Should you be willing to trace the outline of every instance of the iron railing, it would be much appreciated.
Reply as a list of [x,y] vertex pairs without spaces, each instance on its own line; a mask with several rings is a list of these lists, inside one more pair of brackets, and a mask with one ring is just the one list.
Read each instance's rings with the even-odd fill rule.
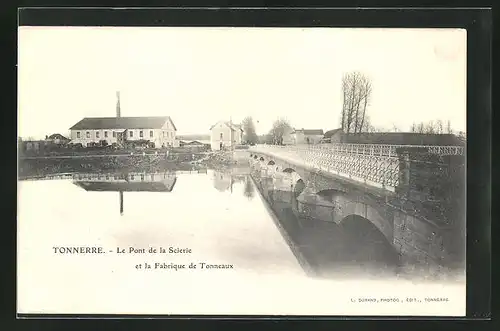
[[257,147],[274,148],[293,150],[323,150],[344,153],[369,155],[390,156],[397,156],[397,148],[408,148],[426,151],[430,154],[447,155],[464,155],[465,151],[465,148],[461,146],[445,146],[423,145],[395,145],[373,144],[350,144],[336,143],[338,144],[294,145],[287,145],[283,146],[271,145],[257,145]]
[[333,144],[327,145],[297,145],[289,146],[261,145],[253,146],[250,151],[260,152],[298,164],[306,167],[323,171],[359,181],[369,185],[378,187],[393,191],[399,183],[399,161],[397,149],[401,147],[407,147],[425,149],[431,154],[446,155],[464,155],[464,148],[459,146],[426,146],[402,145]]

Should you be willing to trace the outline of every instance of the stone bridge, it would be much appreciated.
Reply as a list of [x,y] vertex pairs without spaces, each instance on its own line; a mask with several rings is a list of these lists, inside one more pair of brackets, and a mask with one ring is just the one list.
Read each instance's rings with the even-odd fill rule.
[[[465,210],[459,206],[465,204],[465,196],[460,194],[461,190],[465,191],[464,181],[465,161],[463,146],[404,146],[336,144],[323,146],[314,145],[304,146],[254,146],[249,151],[253,178],[258,182],[277,192],[293,192],[298,202],[298,209],[301,216],[341,224],[355,219],[367,221],[381,233],[405,261],[430,266],[451,266],[463,260]],[[455,185],[454,190],[450,191],[450,183]]]

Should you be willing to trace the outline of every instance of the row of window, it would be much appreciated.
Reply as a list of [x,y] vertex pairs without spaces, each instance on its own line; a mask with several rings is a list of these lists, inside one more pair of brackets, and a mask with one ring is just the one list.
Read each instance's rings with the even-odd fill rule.
[[[166,136],[170,138],[173,138],[173,132],[166,132]],[[154,137],[154,131],[150,129],[149,133],[149,137]],[[95,137],[100,139],[100,133],[101,132],[97,131],[95,133]],[[86,138],[91,138],[91,134],[89,130],[86,133]],[[141,129],[141,131],[139,131],[139,137],[144,137],[144,133]],[[77,138],[81,138],[81,134],[78,130],[76,134]],[[104,138],[108,138],[108,131],[104,131]],[[129,131],[129,137],[133,137],[134,132],[133,131]],[[115,137],[116,139],[117,134],[114,130],[112,133],[114,139]],[[163,132],[163,137],[165,137],[165,132]]]
[[[90,180],[95,179],[95,175],[93,179],[90,175],[88,177],[84,175],[85,176],[79,175],[74,175],[73,178],[76,179],[80,180],[84,180],[88,178]],[[124,179],[123,177],[114,175],[116,176],[111,176],[111,178],[115,180],[119,180]],[[108,175],[104,175],[106,176],[97,176],[98,181],[99,180],[103,177],[105,177],[106,180],[110,180],[110,176]],[[141,181],[145,180],[145,176],[144,174],[140,174],[140,177]],[[153,174],[150,175],[151,181],[155,181],[155,175]],[[131,175],[129,176],[130,180],[135,180],[135,176],[133,175]],[[163,179],[166,179],[166,174],[163,174]]]

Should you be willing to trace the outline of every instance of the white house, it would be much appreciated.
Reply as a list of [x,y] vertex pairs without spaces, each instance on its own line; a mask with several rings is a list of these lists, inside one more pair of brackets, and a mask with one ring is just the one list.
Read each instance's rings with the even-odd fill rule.
[[316,144],[320,142],[323,138],[324,137],[324,133],[322,129],[296,129],[292,134],[293,139],[296,145],[297,144]]
[[170,147],[178,147],[178,140],[176,140],[176,128],[172,120],[168,115],[163,117],[102,117],[84,118],[70,128],[70,137],[73,144],[80,143],[85,147],[104,140],[109,144],[117,143],[120,144],[129,141],[148,141],[154,143],[155,148]]
[[292,128],[286,128],[284,133],[283,134],[283,139],[282,143],[285,145],[290,145],[295,144],[294,134],[294,129]]
[[227,121],[219,121],[210,128],[211,132],[211,150],[220,150],[226,148],[234,148],[234,146],[242,143],[243,139],[243,130],[241,125],[232,123]]

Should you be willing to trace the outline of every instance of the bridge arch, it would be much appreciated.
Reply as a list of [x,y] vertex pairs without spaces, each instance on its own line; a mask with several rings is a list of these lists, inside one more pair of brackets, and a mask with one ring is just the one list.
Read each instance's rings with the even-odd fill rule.
[[294,196],[297,197],[301,194],[304,190],[306,186],[306,185],[303,179],[302,178],[298,178],[295,183],[293,187]]
[[269,165],[275,165],[275,162],[272,160],[271,160],[266,164]]
[[394,243],[394,235],[393,226],[390,221],[381,216],[379,212],[372,206],[356,201],[346,201],[343,197],[336,200],[340,205],[340,209],[343,218],[339,222],[343,226],[351,227],[350,222],[355,220],[357,224],[362,221],[367,221],[375,227],[386,239],[393,247]]
[[264,161],[264,157],[260,157],[259,161],[260,159],[260,161]]
[[256,159],[259,157],[256,155],[254,155],[253,158]]
[[382,262],[394,266],[399,264],[400,257],[396,248],[394,247],[393,240],[386,235],[372,220],[357,214],[350,214],[342,219],[341,223],[342,231],[347,238],[346,242],[352,242],[352,245],[348,245],[352,255],[352,260],[362,259],[366,262]]
[[282,170],[284,171],[282,172],[287,173],[296,173],[296,171],[292,168],[288,167]]

